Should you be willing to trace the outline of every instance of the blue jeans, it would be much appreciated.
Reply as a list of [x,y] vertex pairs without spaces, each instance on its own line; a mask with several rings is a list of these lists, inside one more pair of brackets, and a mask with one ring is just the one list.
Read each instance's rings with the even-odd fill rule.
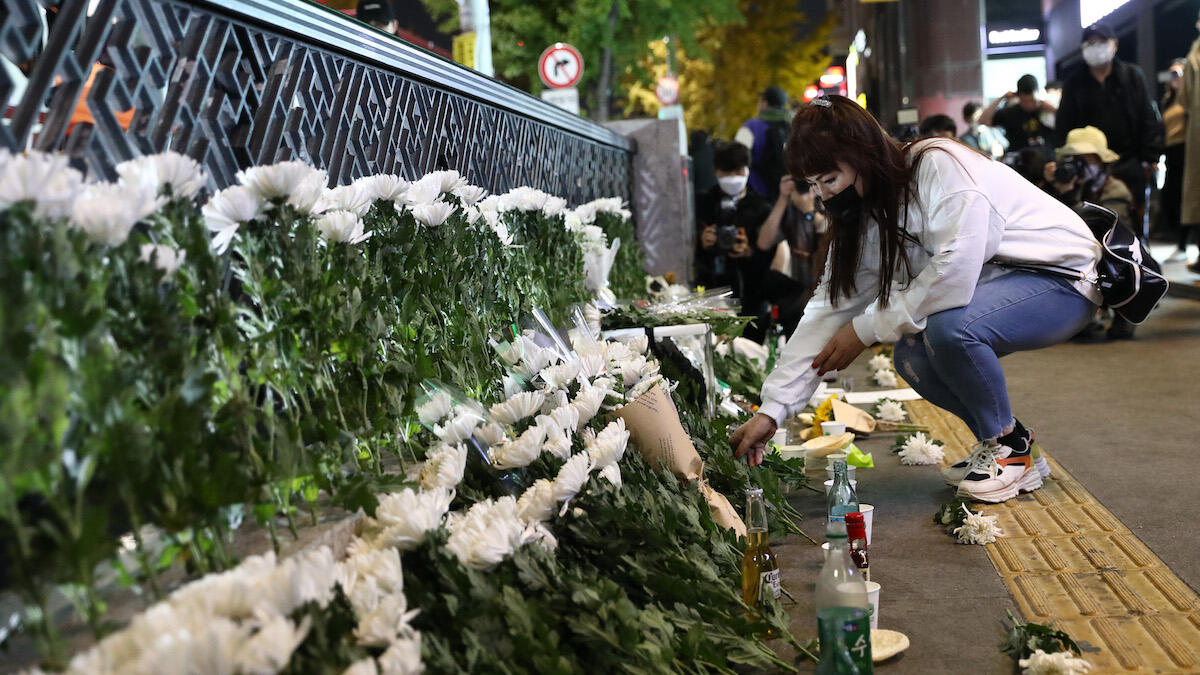
[[894,358],[898,372],[923,398],[961,418],[979,440],[996,438],[1012,423],[1013,417],[1004,375],[998,359],[1012,352],[1039,349],[1067,340],[1077,333],[1094,314],[1096,306],[1062,278],[1025,271],[1013,271],[976,287],[973,297],[966,306],[935,313],[928,316],[925,331],[904,336],[894,347]]

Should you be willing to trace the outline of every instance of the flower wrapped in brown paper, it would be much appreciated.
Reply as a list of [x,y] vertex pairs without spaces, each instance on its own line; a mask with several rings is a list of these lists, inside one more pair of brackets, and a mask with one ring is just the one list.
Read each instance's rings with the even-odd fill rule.
[[666,467],[679,477],[688,481],[699,480],[703,474],[703,463],[690,438],[682,426],[678,413],[671,398],[660,386],[656,385],[639,398],[618,410],[616,415],[624,420],[632,438],[645,458],[652,464]]
[[745,525],[726,497],[703,482],[704,465],[689,436],[681,424],[677,410],[670,396],[660,386],[656,385],[639,398],[618,410],[616,415],[624,420],[632,440],[646,460],[653,465],[666,467],[676,476],[688,482],[697,482],[700,490],[709,506],[714,522],[727,529],[733,529],[740,537],[745,535]]
[[876,430],[877,420],[867,412],[840,400],[834,399],[832,403],[834,421],[845,423],[847,429],[859,435],[866,435]]

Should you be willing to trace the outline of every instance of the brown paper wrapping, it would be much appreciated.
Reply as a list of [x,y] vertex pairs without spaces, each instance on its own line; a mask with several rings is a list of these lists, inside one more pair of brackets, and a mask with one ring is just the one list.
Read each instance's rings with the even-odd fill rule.
[[876,429],[877,424],[875,419],[868,413],[854,406],[834,398],[832,404],[834,420],[845,423],[847,429],[862,434],[868,434]]
[[732,529],[740,536],[745,536],[745,525],[725,496],[703,483],[703,463],[679,419],[678,413],[669,395],[657,384],[636,400],[617,411],[617,416],[623,419],[634,443],[642,454],[651,464],[668,467],[677,477],[690,482],[699,481],[699,487],[710,509],[714,522],[726,529]]
[[725,529],[731,529],[740,537],[746,536],[746,528],[743,521],[738,515],[733,507],[726,497],[706,484],[701,483],[700,489],[708,504],[714,522]]
[[625,420],[627,430],[645,458],[652,463],[667,467],[677,476],[689,481],[699,479],[703,474],[703,463],[688,435],[682,426],[676,409],[669,396],[662,390],[660,385],[656,385],[636,400],[617,411],[617,416]]

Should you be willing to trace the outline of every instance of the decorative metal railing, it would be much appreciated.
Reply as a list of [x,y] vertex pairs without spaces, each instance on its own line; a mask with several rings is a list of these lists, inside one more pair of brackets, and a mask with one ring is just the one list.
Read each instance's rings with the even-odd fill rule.
[[302,0],[4,0],[0,16],[0,100],[7,107],[0,128],[0,148],[62,150],[90,174],[113,179],[115,164],[132,157],[169,149],[188,154],[205,164],[216,188],[230,184],[240,168],[289,159],[303,159],[330,172],[331,183],[340,184],[366,174],[395,173],[412,178],[443,167],[459,170],[472,182],[497,192],[526,184],[578,203],[598,197],[629,196],[631,142],[607,129],[359,23],[329,8]]

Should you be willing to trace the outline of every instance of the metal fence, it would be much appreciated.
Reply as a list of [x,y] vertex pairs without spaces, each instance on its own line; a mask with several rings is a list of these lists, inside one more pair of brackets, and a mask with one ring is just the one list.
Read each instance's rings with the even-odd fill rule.
[[216,188],[230,184],[240,168],[299,158],[327,170],[334,185],[375,173],[396,173],[411,179],[433,170],[453,168],[494,193],[527,184],[577,203],[608,195],[629,198],[631,142],[607,129],[359,23],[338,12],[304,0],[4,0],[0,23],[0,101],[6,101],[0,145],[11,150],[62,150],[90,174],[113,178],[115,164],[136,156],[170,149],[187,154],[206,165]]

